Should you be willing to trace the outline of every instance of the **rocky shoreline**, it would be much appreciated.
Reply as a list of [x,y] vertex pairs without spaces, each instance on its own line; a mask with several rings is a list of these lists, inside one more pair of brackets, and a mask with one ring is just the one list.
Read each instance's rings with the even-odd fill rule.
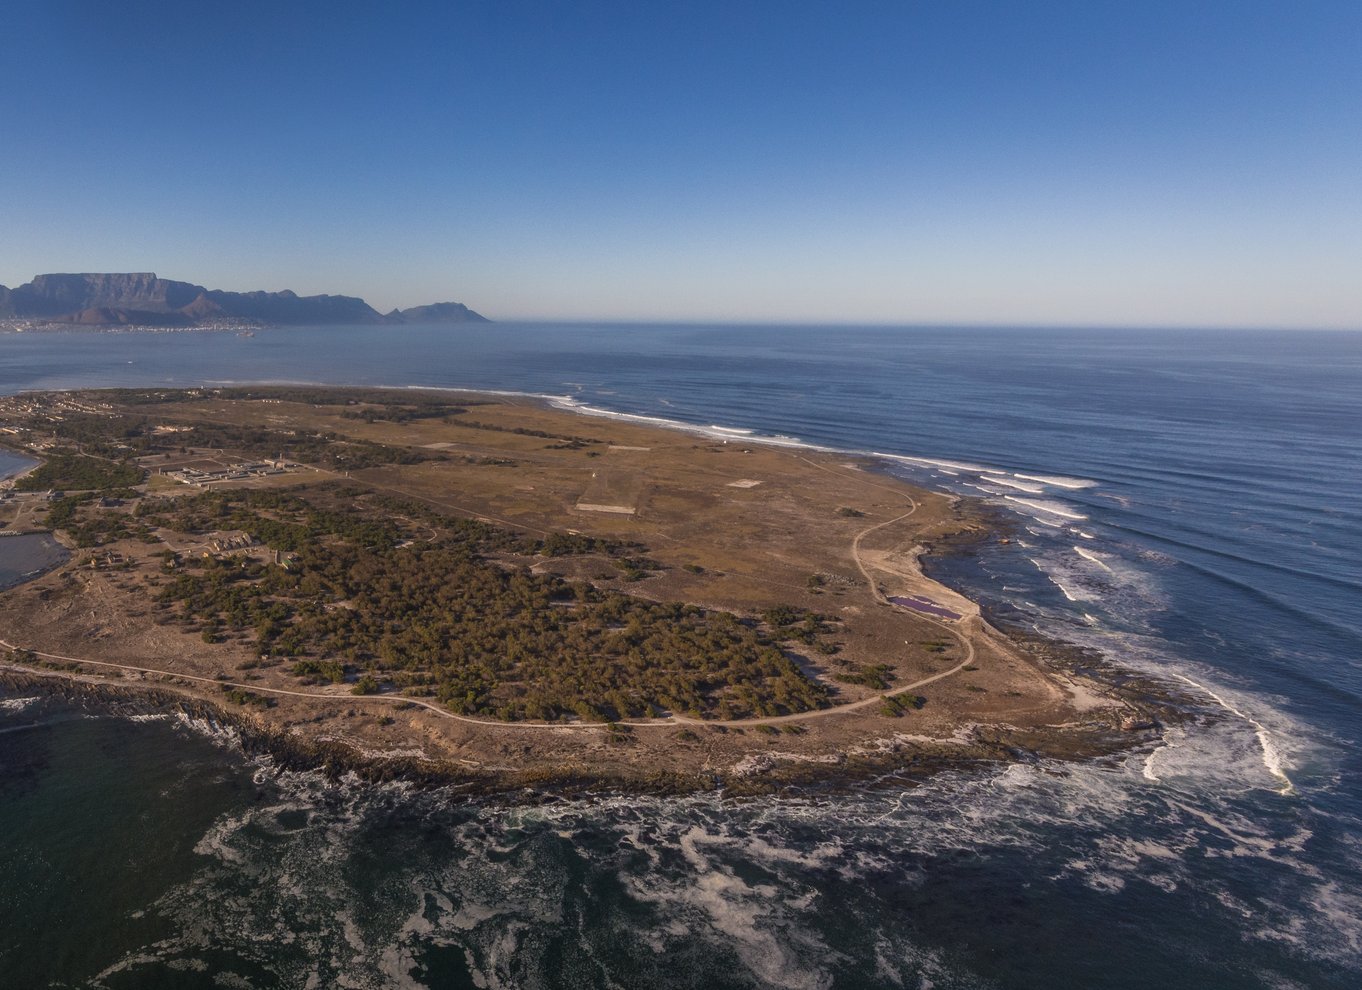
[[[499,722],[494,726],[390,695],[382,718],[370,719],[342,697],[264,681],[250,655],[235,673],[196,642],[128,623],[146,603],[100,571],[82,573],[82,581],[99,586],[103,608],[75,627],[68,618],[78,595],[56,582],[18,602],[12,617],[16,646],[53,652],[11,659],[0,688],[23,686],[114,714],[174,714],[285,770],[304,770],[377,783],[400,781],[470,797],[527,802],[603,793],[772,795],[906,785],[945,770],[1018,762],[1102,758],[1156,741],[1160,727],[1191,712],[1173,692],[1084,651],[1033,634],[981,608],[926,572],[1012,535],[1013,520],[975,499],[889,485],[870,457],[854,463],[795,463],[779,450],[741,449],[742,468],[718,466],[723,446],[676,442],[675,431],[616,424],[608,450],[650,453],[653,470],[676,469],[692,487],[696,470],[714,475],[700,488],[725,492],[738,472],[747,478],[743,503],[702,493],[711,510],[729,511],[740,524],[749,515],[784,511],[779,496],[760,493],[786,485],[822,508],[789,517],[786,526],[824,542],[788,566],[778,594],[820,612],[859,580],[846,574],[846,539],[870,595],[836,602],[836,610],[865,626],[862,656],[877,660],[902,654],[899,636],[915,637],[917,657],[897,673],[897,689],[877,696],[849,674],[832,679],[853,686],[843,710],[760,718],[621,720],[600,725]],[[655,582],[656,601],[704,601],[711,590],[692,575],[721,570],[740,574],[729,604],[750,612],[777,601],[765,583],[745,583],[742,573],[790,557],[791,549],[766,522],[753,534],[767,540],[744,560],[694,534],[691,549],[705,548],[707,568],[680,554]],[[477,443],[561,435],[568,415],[533,402],[499,404],[503,421]],[[927,593],[966,616],[958,628],[934,619],[895,619],[888,595],[899,589]],[[526,506],[520,491],[565,483],[548,469],[535,476],[525,468],[507,505],[493,504],[488,515]],[[871,551],[862,545],[865,537],[912,515],[930,518]],[[536,458],[585,458],[569,443],[543,448],[533,440]],[[945,631],[966,651],[944,659],[947,643],[920,640]],[[677,511],[666,534],[672,541],[696,515]],[[92,642],[119,643],[121,652],[86,655]],[[557,510],[543,509],[545,528],[564,524]],[[838,673],[819,652],[805,660]],[[81,662],[114,673],[107,677],[81,671]],[[907,693],[931,684],[932,700],[920,697]],[[672,497],[703,497],[681,486]],[[885,592],[872,571],[894,584]],[[439,423],[423,427],[443,437]],[[307,709],[321,700],[331,710]]]
[[[933,740],[904,733],[816,760],[763,752],[731,769],[698,774],[659,769],[632,775],[602,772],[577,762],[522,770],[472,768],[457,762],[410,755],[375,754],[336,739],[311,739],[278,729],[250,713],[159,686],[115,684],[80,675],[29,671],[13,666],[0,669],[0,696],[30,692],[113,717],[164,715],[179,718],[236,749],[244,758],[264,758],[274,771],[315,772],[334,780],[358,781],[368,784],[404,783],[424,790],[449,789],[452,798],[526,804],[607,795],[679,796],[707,792],[735,798],[844,793],[853,789],[913,786],[943,771],[973,769],[1010,762],[1073,761],[1109,758],[1158,741],[1162,728],[1201,715],[1151,681],[1132,675],[1111,686],[1112,693],[1147,719],[1135,728],[1099,721],[1061,731],[1022,730],[1006,725],[965,727],[953,740]],[[1060,644],[1048,643],[1055,661],[1094,663]]]

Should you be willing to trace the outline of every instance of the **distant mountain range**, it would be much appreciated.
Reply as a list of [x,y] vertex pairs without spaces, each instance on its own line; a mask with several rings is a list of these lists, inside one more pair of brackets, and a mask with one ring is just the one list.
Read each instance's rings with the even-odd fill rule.
[[30,319],[79,325],[195,326],[227,321],[293,325],[384,324],[491,322],[457,302],[445,302],[382,314],[357,297],[334,295],[299,296],[290,290],[239,292],[208,289],[191,283],[160,278],[152,273],[39,274],[30,282],[13,289],[0,286],[0,319]]

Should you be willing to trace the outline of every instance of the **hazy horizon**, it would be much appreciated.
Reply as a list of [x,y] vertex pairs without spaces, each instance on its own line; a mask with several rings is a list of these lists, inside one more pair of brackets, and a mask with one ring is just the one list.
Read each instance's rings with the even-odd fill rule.
[[411,5],[394,14],[375,4],[273,6],[252,0],[208,13],[160,0],[127,6],[19,0],[9,22],[24,28],[0,69],[8,93],[0,187],[7,203],[0,283],[13,287],[47,271],[149,271],[222,289],[361,295],[380,311],[454,299],[496,320],[1357,329],[1362,326],[1362,127],[1362,7],[1347,2],[1156,4],[1111,8],[1082,4],[749,4],[650,9],[624,3]]

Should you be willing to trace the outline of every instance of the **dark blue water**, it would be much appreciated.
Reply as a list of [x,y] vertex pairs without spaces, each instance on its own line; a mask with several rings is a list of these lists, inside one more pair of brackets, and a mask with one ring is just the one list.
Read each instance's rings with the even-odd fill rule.
[[[444,797],[336,785],[247,765],[179,724],[79,718],[50,702],[12,698],[0,716],[0,763],[21,782],[0,792],[0,931],[24,933],[0,947],[0,971],[17,985],[177,986],[646,986],[1353,987],[1362,972],[1362,795],[1354,754],[1362,737],[1362,334],[1052,330],[524,326],[263,331],[253,338],[192,333],[0,337],[0,389],[219,381],[294,381],[488,388],[551,394],[600,413],[645,415],[887,455],[890,468],[938,486],[986,498],[1016,515],[1019,539],[944,573],[1015,620],[1089,646],[1196,693],[1217,716],[1169,734],[1165,745],[1099,765],[1020,766],[940,776],[925,786],[816,801],[606,800],[519,811],[450,804]],[[171,802],[178,759],[209,784]],[[82,845],[108,833],[115,851],[91,873]],[[98,752],[119,754],[118,788],[110,789]],[[32,923],[66,911],[82,918],[73,928]],[[156,816],[155,841],[135,839],[146,815]]]
[[3,478],[32,466],[34,462],[30,459],[5,450],[0,448],[0,478]]
[[0,590],[19,584],[63,563],[69,556],[68,551],[48,533],[27,533],[0,537]]

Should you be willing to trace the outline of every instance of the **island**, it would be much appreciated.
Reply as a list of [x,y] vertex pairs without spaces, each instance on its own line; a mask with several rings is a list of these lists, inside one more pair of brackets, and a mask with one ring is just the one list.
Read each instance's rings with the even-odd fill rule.
[[193,283],[160,278],[154,273],[57,273],[38,275],[29,282],[12,289],[0,285],[0,320],[26,328],[53,326],[180,328],[234,328],[285,325],[455,324],[491,322],[482,315],[457,302],[443,302],[381,314],[361,298],[342,295],[300,296],[290,290],[241,292],[209,289]]
[[766,790],[826,779],[859,780],[968,762],[1110,753],[1159,728],[1159,692],[1131,678],[1105,679],[1058,644],[994,627],[975,603],[924,574],[921,559],[935,548],[997,538],[996,523],[971,501],[910,486],[862,458],[570,412],[537,398],[457,392],[353,388],[236,387],[27,393],[0,400],[4,444],[40,462],[0,494],[6,533],[53,532],[70,553],[52,569],[0,594],[0,681],[107,698],[136,698],[226,727],[281,761],[506,792],[530,786]]

